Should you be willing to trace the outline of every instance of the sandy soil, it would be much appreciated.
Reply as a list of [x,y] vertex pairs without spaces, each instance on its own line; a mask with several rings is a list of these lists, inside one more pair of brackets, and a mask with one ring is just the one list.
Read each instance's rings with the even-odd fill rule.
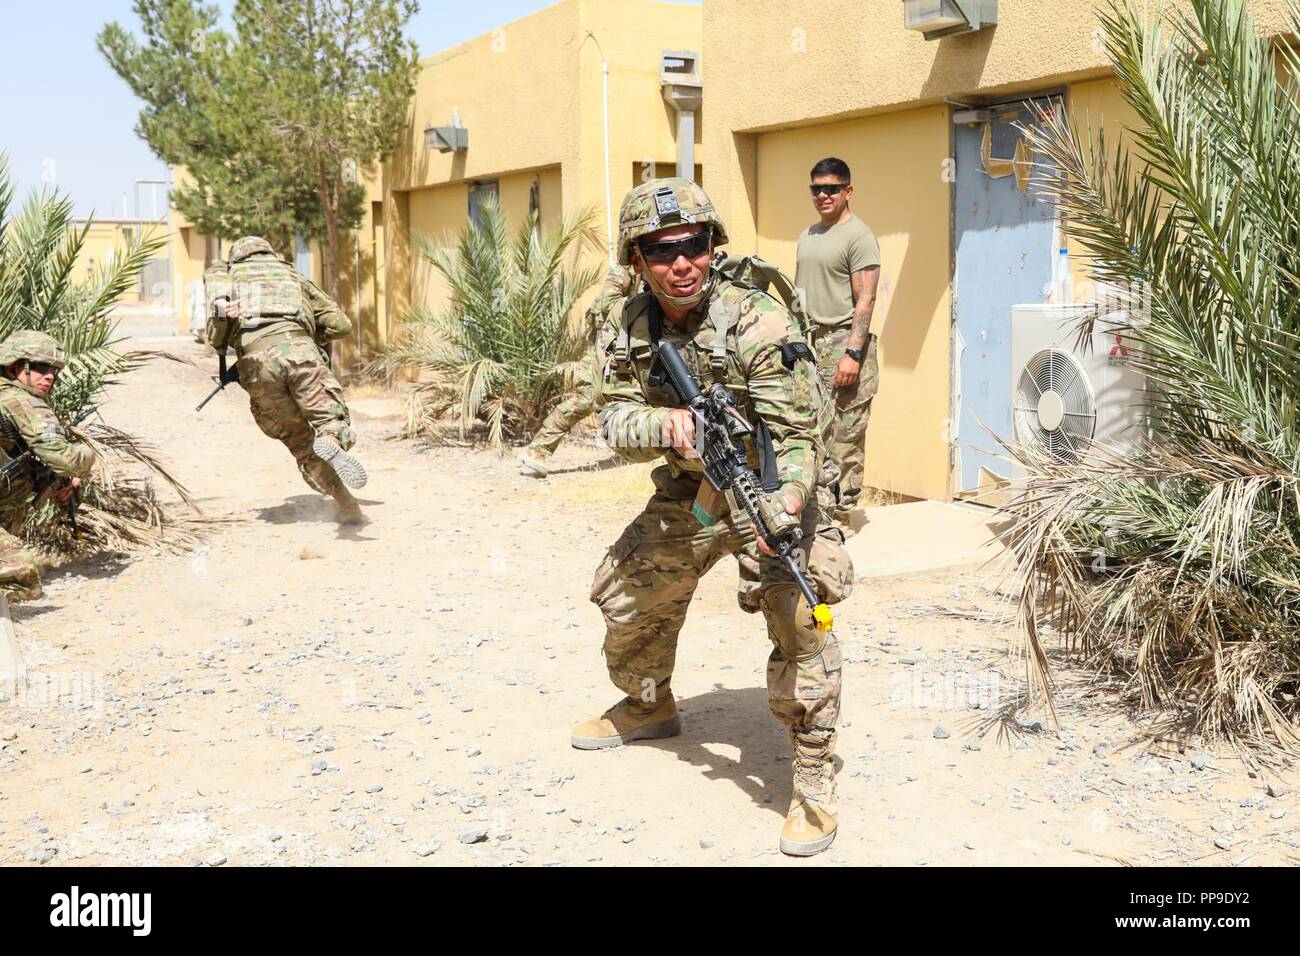
[[[48,596],[14,610],[18,635],[36,679],[20,699],[0,704],[0,862],[15,864],[489,864],[758,863],[781,866],[1023,864],[1286,864],[1300,861],[1300,817],[1293,780],[1253,773],[1229,753],[1148,743],[1138,724],[1065,672],[1059,733],[1028,718],[983,734],[1001,701],[1021,688],[1023,666],[1010,654],[1009,601],[974,570],[864,582],[836,612],[845,656],[840,835],[830,852],[803,862],[782,857],[776,843],[791,788],[786,737],[766,708],[763,668],[768,649],[761,620],[736,608],[734,564],[722,563],[702,585],[682,636],[675,686],[686,718],[682,737],[595,754],[569,748],[569,727],[617,698],[603,670],[600,615],[586,599],[591,576],[607,545],[650,493],[646,467],[600,467],[606,452],[584,442],[565,445],[557,459],[566,470],[543,482],[517,477],[510,461],[482,451],[433,449],[390,439],[399,424],[397,403],[369,396],[355,403],[371,483],[362,495],[373,523],[359,530],[336,527],[328,504],[303,486],[286,452],[257,431],[238,388],[192,413],[209,382],[200,369],[159,361],[130,377],[105,406],[106,420],[155,439],[209,514],[231,517],[194,553],[111,556],[47,572]],[[200,360],[197,346],[174,339],[166,347]]]

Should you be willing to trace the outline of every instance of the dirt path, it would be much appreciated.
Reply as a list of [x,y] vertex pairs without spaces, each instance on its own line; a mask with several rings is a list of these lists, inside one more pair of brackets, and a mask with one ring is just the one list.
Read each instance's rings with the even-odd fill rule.
[[[687,725],[681,738],[596,754],[568,747],[569,726],[614,702],[601,657],[601,617],[585,596],[603,550],[650,493],[645,467],[589,470],[605,453],[589,445],[565,445],[558,460],[576,469],[536,483],[493,454],[383,440],[398,426],[396,402],[358,401],[369,527],[340,531],[325,502],[302,485],[286,451],[257,432],[238,388],[192,414],[208,383],[199,370],[160,360],[130,377],[104,409],[108,421],[154,438],[209,513],[237,517],[191,555],[142,555],[47,572],[48,596],[14,612],[29,665],[50,677],[16,702],[0,703],[0,863],[505,863],[1026,864],[1204,863],[1285,864],[1300,860],[1295,782],[1254,777],[1229,754],[1150,750],[1130,721],[1081,691],[1063,693],[1061,735],[1028,727],[1006,739],[971,734],[1023,675],[1008,653],[1007,603],[974,571],[864,582],[836,614],[845,655],[840,837],[830,852],[810,861],[789,861],[775,849],[790,786],[786,737],[766,708],[764,627],[735,607],[733,566],[723,563],[702,584],[683,635],[675,684]],[[198,347],[173,339],[166,346],[200,359]]]

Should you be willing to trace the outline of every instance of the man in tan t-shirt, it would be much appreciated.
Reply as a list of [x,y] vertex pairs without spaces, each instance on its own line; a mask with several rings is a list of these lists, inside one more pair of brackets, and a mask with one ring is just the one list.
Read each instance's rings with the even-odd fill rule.
[[858,505],[863,482],[866,431],[873,399],[878,387],[877,337],[869,332],[880,271],[879,245],[872,231],[847,207],[853,192],[848,164],[834,157],[819,161],[811,170],[812,201],[821,219],[802,234],[798,241],[796,284],[813,326],[809,337],[816,354],[823,385],[835,396],[836,412],[827,451],[841,472],[836,518],[847,530],[849,513]]

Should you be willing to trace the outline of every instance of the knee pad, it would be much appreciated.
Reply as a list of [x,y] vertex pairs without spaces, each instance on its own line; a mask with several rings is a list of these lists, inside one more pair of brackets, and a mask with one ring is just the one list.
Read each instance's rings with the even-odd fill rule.
[[829,632],[817,629],[806,601],[794,583],[780,583],[772,586],[764,592],[761,603],[769,628],[769,636],[786,659],[797,662],[809,660],[819,655],[825,646]]

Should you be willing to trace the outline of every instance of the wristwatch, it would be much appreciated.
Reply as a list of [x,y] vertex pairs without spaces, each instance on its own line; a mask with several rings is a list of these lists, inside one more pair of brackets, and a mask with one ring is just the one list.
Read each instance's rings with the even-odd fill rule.
[[859,363],[863,362],[863,356],[864,354],[862,349],[846,348],[844,353]]

